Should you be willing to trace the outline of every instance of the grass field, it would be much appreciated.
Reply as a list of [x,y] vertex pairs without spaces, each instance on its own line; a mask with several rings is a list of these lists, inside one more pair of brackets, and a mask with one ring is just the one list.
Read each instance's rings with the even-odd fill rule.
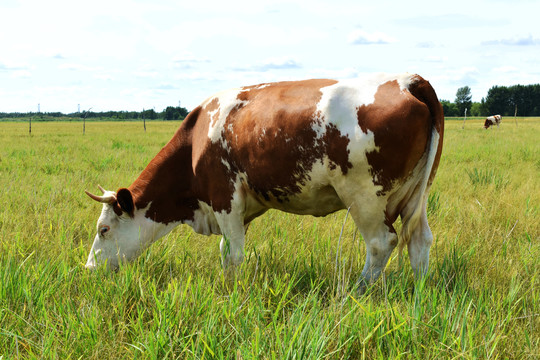
[[402,269],[396,252],[391,259],[384,275],[362,298],[350,292],[363,266],[365,250],[352,221],[342,211],[324,218],[302,217],[272,211],[255,220],[247,233],[246,260],[234,285],[224,282],[219,261],[219,238],[199,236],[183,225],[151,247],[138,260],[115,273],[85,271],[84,266],[93,238],[101,206],[88,198],[83,190],[95,191],[98,183],[111,190],[129,185],[174,132],[179,122],[149,122],[145,134],[140,123],[86,123],[86,135],[82,136],[82,123],[34,123],[30,137],[26,123],[0,123],[0,359],[291,359],[540,359],[540,118],[505,121],[499,129],[484,131],[480,120],[468,121],[463,131],[461,121],[447,121],[443,156],[429,202],[429,219],[434,236],[429,277],[415,285],[406,254]]

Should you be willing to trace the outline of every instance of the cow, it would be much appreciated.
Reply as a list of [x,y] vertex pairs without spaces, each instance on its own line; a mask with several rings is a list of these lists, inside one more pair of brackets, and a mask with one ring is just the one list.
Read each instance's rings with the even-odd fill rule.
[[487,129],[494,125],[497,125],[498,128],[500,124],[502,119],[501,115],[494,115],[486,118],[484,125],[484,129]]
[[86,194],[103,205],[97,225],[97,232],[86,265],[90,270],[105,262],[108,269],[116,269],[120,263],[133,259],[152,243],[180,224],[189,224],[197,234],[222,234],[220,249],[223,269],[228,273],[243,261],[246,230],[250,222],[270,209],[303,215],[322,216],[347,208],[366,243],[366,260],[359,282],[362,286],[373,283],[384,269],[393,250],[399,243],[393,224],[401,216],[400,250],[406,245],[414,274],[421,277],[427,270],[433,236],[426,217],[426,202],[441,156],[444,127],[442,107],[431,84],[418,75],[404,74],[376,74],[348,80],[316,79],[267,83],[224,91],[209,98],[189,113],[174,135],[129,187],[111,191],[100,188],[103,195]]

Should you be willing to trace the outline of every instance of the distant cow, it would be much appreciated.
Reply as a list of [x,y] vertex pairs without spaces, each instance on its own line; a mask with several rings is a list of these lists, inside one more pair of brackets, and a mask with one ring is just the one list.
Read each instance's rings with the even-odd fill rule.
[[500,123],[501,123],[502,118],[501,115],[494,115],[486,118],[484,125],[484,129],[487,129],[493,125],[497,125],[498,128]]
[[433,236],[427,222],[426,209],[429,188],[434,178],[442,150],[444,123],[442,107],[431,85],[418,75],[403,74],[395,76],[382,74],[353,80],[341,81],[324,79],[261,84],[225,91],[209,98],[187,116],[176,133],[131,185],[113,192],[102,189],[103,195],[86,194],[104,204],[97,226],[97,233],[85,267],[92,269],[105,261],[108,268],[117,268],[120,261],[133,259],[145,248],[180,224],[187,224],[200,234],[223,234],[220,249],[224,268],[243,262],[245,234],[249,223],[269,209],[278,209],[290,213],[322,216],[348,208],[366,243],[367,256],[360,283],[364,286],[378,278],[399,240],[393,225],[399,215],[403,223],[399,247],[407,243],[413,271],[419,276],[427,270]]

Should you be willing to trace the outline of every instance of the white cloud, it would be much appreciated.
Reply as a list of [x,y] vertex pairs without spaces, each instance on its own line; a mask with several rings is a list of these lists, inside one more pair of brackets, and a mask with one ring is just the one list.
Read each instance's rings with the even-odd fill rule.
[[302,67],[301,63],[295,58],[287,56],[282,56],[284,57],[269,58],[258,63],[254,65],[234,65],[231,67],[233,71],[242,72],[262,73],[273,70],[288,70],[301,69]]
[[158,71],[146,70],[140,70],[133,72],[133,75],[139,78],[143,78],[154,79],[158,78],[159,74]]
[[173,57],[172,63],[174,68],[183,69],[191,69],[196,67],[199,65],[203,65],[211,62],[210,58],[202,56],[196,56],[190,52],[185,52],[178,56]]
[[443,63],[447,61],[448,59],[448,57],[446,56],[429,56],[424,60],[428,62],[439,63]]
[[359,29],[350,33],[348,37],[348,44],[359,45],[382,44],[390,44],[396,42],[396,39],[385,34],[381,32],[367,32],[363,30]]
[[493,72],[500,73],[504,73],[517,72],[518,70],[519,69],[514,66],[502,66],[493,69]]
[[469,86],[477,83],[477,78],[480,73],[476,67],[472,66],[466,66],[464,67],[447,70],[448,81],[449,80],[457,85],[462,86],[469,85]]
[[434,42],[430,41],[422,41],[424,42],[420,42],[415,45],[419,48],[424,48],[428,49],[431,48],[435,48],[436,46]]
[[0,72],[8,72],[24,70],[28,70],[29,66],[25,63],[9,61],[4,61],[6,62],[0,62]]
[[180,63],[186,63],[184,62],[193,63],[203,63],[210,62],[210,59],[206,57],[199,57],[190,52],[184,52],[184,53],[180,55],[173,58],[173,62]]
[[94,67],[81,64],[69,63],[65,63],[58,66],[58,68],[62,70],[76,71],[85,72],[93,72],[97,70],[101,70],[97,67]]
[[540,38],[535,38],[530,34],[527,36],[521,37],[517,37],[502,39],[486,41],[482,42],[482,45],[494,45],[517,46],[540,46]]
[[166,91],[179,89],[177,88],[179,87],[170,83],[163,83],[161,84],[160,84],[154,89],[158,90],[162,90]]
[[17,79],[26,78],[30,78],[32,75],[33,74],[29,71],[25,70],[14,70],[11,75],[12,77]]
[[178,74],[174,77],[176,80],[191,81],[222,81],[223,77],[218,76],[218,74],[213,72],[205,71],[207,72],[194,71],[192,72],[183,72]]
[[[432,31],[436,29],[468,28],[485,27],[490,27],[494,24],[501,25],[509,23],[509,20],[501,16],[497,18],[487,18],[481,15],[480,16],[465,14],[453,13],[455,14],[423,15],[400,19],[395,22],[402,26],[408,26],[428,29]],[[458,6],[457,4],[453,7]]]
[[94,77],[94,79],[105,81],[113,81],[114,79],[114,77],[112,75],[108,74],[96,74],[92,77]]
[[308,77],[311,78],[321,78],[342,79],[348,79],[357,77],[361,74],[356,68],[350,67],[339,69],[316,69],[312,71]]
[[273,58],[265,60],[262,64],[255,66],[255,70],[256,69],[260,71],[279,70],[294,69],[298,69],[302,67],[300,63],[296,59],[289,57],[281,57],[279,58]]

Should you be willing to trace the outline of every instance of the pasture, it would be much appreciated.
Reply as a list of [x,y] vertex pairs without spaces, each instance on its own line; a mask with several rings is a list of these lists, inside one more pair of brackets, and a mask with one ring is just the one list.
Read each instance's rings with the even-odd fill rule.
[[84,194],[85,188],[95,193],[97,184],[112,190],[129,185],[173,134],[179,122],[148,122],[146,134],[140,122],[87,122],[84,137],[81,122],[33,123],[30,137],[27,122],[0,123],[0,359],[222,359],[536,359],[540,357],[540,118],[518,119],[518,127],[512,119],[504,119],[500,129],[482,130],[483,120],[468,120],[463,131],[461,120],[447,121],[443,154],[429,200],[428,214],[435,241],[431,251],[429,276],[415,284],[405,249],[402,265],[395,250],[383,277],[361,297],[351,290],[364,265],[364,246],[345,210],[324,218],[302,217],[271,211],[254,221],[247,232],[246,258],[235,283],[224,281],[221,271],[218,236],[208,237],[195,234],[188,226],[180,226],[117,273],[85,271],[84,267],[101,207]]

